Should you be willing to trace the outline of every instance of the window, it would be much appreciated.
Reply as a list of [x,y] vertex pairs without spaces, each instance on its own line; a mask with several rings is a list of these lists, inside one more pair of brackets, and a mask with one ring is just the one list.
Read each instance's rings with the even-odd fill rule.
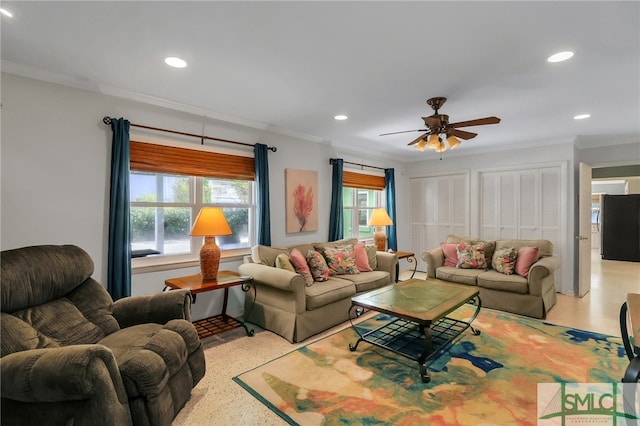
[[202,238],[188,236],[193,222],[201,207],[207,206],[221,207],[232,230],[233,235],[216,237],[216,241],[221,250],[248,248],[253,242],[252,222],[255,207],[253,203],[254,198],[252,181],[140,172],[130,172],[130,197],[132,250],[152,249],[159,251],[165,256],[196,254],[202,244]]
[[383,207],[384,193],[380,190],[357,188],[343,187],[343,204],[344,234],[344,238],[355,237],[362,239],[372,239],[376,228],[367,225],[373,209]]
[[367,226],[373,209],[384,207],[385,195],[384,197],[385,180],[384,176],[347,171],[343,171],[343,204],[344,230],[343,234],[345,238],[354,237],[361,239],[372,239],[375,232],[375,227]]
[[255,184],[254,159],[248,156],[224,154],[191,144],[173,146],[169,145],[131,141],[130,206],[132,250],[155,250],[170,260],[196,258],[202,244],[202,237],[191,237],[189,234],[193,221],[202,207],[221,207],[233,232],[232,235],[215,237],[220,250],[227,251],[250,248],[255,242]]

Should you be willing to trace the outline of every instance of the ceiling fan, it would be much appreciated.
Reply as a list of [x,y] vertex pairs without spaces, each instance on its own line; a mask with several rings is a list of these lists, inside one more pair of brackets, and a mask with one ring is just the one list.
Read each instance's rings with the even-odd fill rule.
[[426,147],[434,149],[437,152],[442,152],[447,149],[440,135],[444,134],[451,149],[457,147],[460,143],[459,139],[468,140],[474,138],[478,134],[458,129],[461,127],[467,127],[492,124],[497,124],[501,121],[500,118],[494,116],[453,123],[449,123],[449,116],[445,114],[439,114],[439,110],[446,101],[446,97],[436,97],[426,100],[427,104],[436,112],[433,115],[422,118],[427,128],[380,134],[380,136],[412,132],[426,132],[408,144],[410,146],[414,145],[419,151],[423,151]]

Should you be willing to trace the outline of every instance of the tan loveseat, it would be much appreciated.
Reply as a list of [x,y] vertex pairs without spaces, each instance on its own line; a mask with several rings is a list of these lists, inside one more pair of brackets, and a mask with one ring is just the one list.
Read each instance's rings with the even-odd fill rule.
[[245,301],[245,320],[278,334],[292,342],[300,342],[308,337],[348,320],[352,297],[357,294],[381,287],[395,282],[397,258],[396,253],[376,252],[374,247],[367,247],[367,254],[372,271],[355,274],[330,276],[328,281],[315,281],[312,286],[307,286],[303,277],[298,273],[276,267],[276,259],[279,254],[289,255],[294,248],[305,254],[309,251],[324,246],[332,247],[358,243],[356,238],[327,243],[302,244],[283,248],[278,248],[258,245],[252,248],[252,256],[246,256],[239,268],[241,274],[253,277],[256,292],[248,291]]
[[[427,264],[427,277],[434,278],[461,284],[478,286],[482,306],[537,318],[544,318],[547,312],[556,302],[556,291],[554,279],[554,273],[561,263],[559,256],[553,254],[553,244],[547,240],[508,240],[486,241],[459,236],[449,235],[444,243],[484,243],[488,269],[463,269],[452,266],[446,266],[442,246],[422,253],[422,258]],[[516,274],[506,275],[491,268],[491,259],[496,250],[513,247],[516,252],[523,247],[537,247],[540,258],[532,264],[526,277]]]

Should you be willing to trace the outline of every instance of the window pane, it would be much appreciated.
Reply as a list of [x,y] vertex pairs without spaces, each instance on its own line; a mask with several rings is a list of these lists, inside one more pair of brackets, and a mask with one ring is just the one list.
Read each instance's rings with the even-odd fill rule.
[[350,188],[343,187],[343,207],[349,207],[354,206],[353,200],[353,196],[354,190]]
[[372,191],[364,190],[360,189],[359,188],[357,197],[358,199],[358,207],[366,207],[370,206],[369,202],[370,196],[369,196]]
[[191,199],[191,180],[189,176],[167,175],[148,173],[130,173],[130,201],[139,202],[172,202],[189,203]]
[[232,231],[232,235],[222,236],[216,237],[216,241],[221,250],[248,247],[250,247],[249,236],[249,208],[222,208],[223,212]]
[[353,234],[353,210],[349,209],[344,209],[343,212],[343,234],[345,238],[357,236]]
[[203,197],[204,203],[215,204],[248,204],[251,200],[251,181],[231,180],[204,178],[203,183]]
[[191,252],[191,238],[189,234],[191,223],[191,208],[187,207],[132,207],[131,212],[132,246],[132,250],[145,249],[156,249],[164,255],[185,254]]

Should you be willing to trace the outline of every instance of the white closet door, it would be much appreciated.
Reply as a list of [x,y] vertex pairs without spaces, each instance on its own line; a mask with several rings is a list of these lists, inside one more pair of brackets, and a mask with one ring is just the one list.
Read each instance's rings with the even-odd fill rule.
[[464,174],[451,175],[410,179],[411,249],[419,260],[418,268],[424,271],[424,264],[421,260],[422,251],[430,250],[439,247],[440,243],[450,234],[468,235],[468,176]]
[[540,228],[539,209],[538,207],[540,194],[539,187],[539,170],[532,170],[530,171],[524,171],[519,174],[518,205],[518,239],[539,239],[541,235]]
[[498,240],[498,196],[497,173],[491,172],[487,172],[479,174],[480,186],[479,184],[480,192],[479,200],[480,202],[480,229],[479,238],[487,240]]
[[499,198],[498,203],[498,239],[518,239],[517,192],[517,172],[501,172],[498,176],[498,194]]
[[458,235],[467,235],[468,211],[468,193],[467,189],[468,185],[468,178],[464,175],[457,176],[452,176],[450,184],[451,197],[450,226],[450,233]]

